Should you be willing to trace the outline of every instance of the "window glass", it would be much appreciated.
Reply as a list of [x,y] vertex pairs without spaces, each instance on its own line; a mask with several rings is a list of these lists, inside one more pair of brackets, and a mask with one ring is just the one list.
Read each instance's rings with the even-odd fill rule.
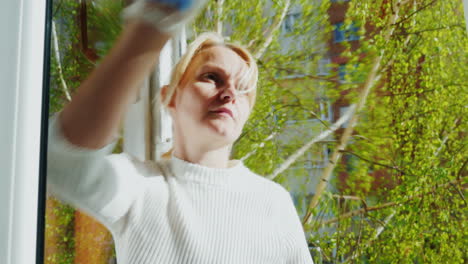
[[[294,233],[307,240],[302,251],[312,256],[315,263],[400,263],[407,260],[417,263],[463,263],[463,234],[457,230],[466,205],[460,193],[466,161],[466,156],[453,154],[463,150],[462,137],[467,133],[462,118],[466,115],[466,57],[466,38],[461,1],[429,1],[424,7],[417,1],[406,1],[393,5],[386,1],[368,1],[316,0],[307,1],[239,0],[219,1],[209,0],[205,9],[161,50],[141,54],[138,48],[151,46],[150,32],[138,41],[126,39],[132,49],[125,50],[139,59],[151,54],[155,68],[146,67],[147,75],[141,78],[141,88],[135,98],[130,98],[112,149],[105,158],[125,156],[139,164],[131,175],[150,171],[161,153],[172,159],[167,151],[175,142],[172,131],[190,131],[188,138],[210,144],[225,135],[231,136],[220,153],[241,162],[251,171],[265,179],[258,181],[290,194],[293,198],[289,209],[297,209]],[[96,69],[116,64],[105,61],[125,26],[121,11],[133,0],[54,0],[50,60],[50,112],[51,120],[71,102],[82,100]],[[171,112],[160,105],[161,88],[169,83],[172,67],[189,44],[203,32],[219,32],[225,41],[240,44],[252,53],[259,70],[255,104],[242,128],[238,128],[232,112],[221,110],[219,91],[225,91],[227,79],[233,76],[225,73],[234,68],[236,59],[223,62],[224,71],[215,67],[183,88],[200,90],[182,99],[193,104],[201,94],[207,102],[181,109],[183,118],[198,113],[202,116],[220,115],[219,131],[209,126],[190,127],[194,122],[172,122]],[[49,193],[46,205],[45,264],[108,264],[120,261],[115,241],[102,218],[98,221],[89,215],[89,207],[79,210]],[[272,203],[264,205],[252,198],[252,204],[262,204],[262,210],[241,211],[246,218],[267,212],[258,229],[274,226],[277,230],[268,233],[269,237],[242,252],[259,252],[268,241],[283,241],[284,225],[284,202],[261,198]],[[114,82],[119,77],[129,82],[128,73],[138,62],[123,60],[125,66],[108,74],[98,86],[110,89],[103,93],[106,100],[95,100],[100,107],[114,94],[112,88],[126,82]],[[336,122],[348,112],[352,104],[358,106],[355,126],[350,126],[349,120],[338,126]],[[128,185],[105,181],[104,174],[88,189],[97,190]],[[248,223],[235,234],[257,234],[247,231],[253,221],[223,221],[232,224]],[[212,239],[210,249],[219,253],[236,247],[216,248],[224,239]],[[166,191],[168,175],[158,172],[159,186]],[[128,210],[120,215],[131,224],[134,211]],[[108,120],[91,114],[75,121],[93,119],[102,122]],[[80,169],[70,163],[66,168],[68,175]],[[79,187],[85,183],[81,177],[68,186]],[[135,196],[142,197],[148,185],[143,186]],[[166,249],[169,244],[155,245],[153,249]],[[149,2],[178,2],[170,0],[143,0]],[[154,203],[133,203],[154,208]],[[206,131],[220,133],[215,136],[205,136]],[[84,95],[78,98],[77,91],[84,87]],[[235,51],[243,61],[249,56]],[[433,226],[448,227],[439,233]],[[217,209],[231,209],[229,202]],[[102,210],[121,208],[103,205]],[[233,127],[236,133],[221,133]],[[242,69],[255,63],[241,63]],[[240,243],[253,242],[250,236]],[[237,98],[235,93],[222,99]],[[126,188],[118,194],[131,193]],[[191,91],[178,89],[176,94]],[[306,236],[297,232],[302,227]],[[206,92],[205,87],[217,88]],[[92,114],[103,113],[100,108]],[[236,109],[234,103],[227,108]]]
[[[109,50],[121,27],[120,11],[123,5],[122,1],[85,1],[63,0],[64,1],[53,1],[52,31],[51,37],[50,100],[49,114],[53,116],[62,110],[65,105],[73,99],[75,91]],[[48,264],[89,263],[115,263],[116,259],[113,240],[111,234],[104,225],[84,212],[75,208],[51,195],[48,195],[46,203],[46,214],[44,263]],[[117,153],[121,147],[119,142],[115,150]]]

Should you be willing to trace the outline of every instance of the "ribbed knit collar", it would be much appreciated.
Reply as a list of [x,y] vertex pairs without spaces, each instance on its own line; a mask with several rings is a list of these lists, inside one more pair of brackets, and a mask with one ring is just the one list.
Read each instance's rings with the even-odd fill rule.
[[178,179],[195,182],[216,185],[229,185],[235,182],[239,182],[246,178],[247,170],[242,161],[238,160],[230,160],[227,168],[213,168],[204,166],[186,161],[178,158],[173,155],[168,163],[170,167],[170,172]]

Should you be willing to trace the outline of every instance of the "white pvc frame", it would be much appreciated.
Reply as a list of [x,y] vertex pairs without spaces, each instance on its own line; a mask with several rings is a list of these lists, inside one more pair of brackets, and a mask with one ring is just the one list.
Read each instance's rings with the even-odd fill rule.
[[37,224],[40,138],[43,72],[46,1],[28,0],[17,0],[13,1],[2,1],[0,12],[0,32],[1,36],[0,47],[0,121],[0,224],[0,264],[30,264],[36,262],[36,242]]

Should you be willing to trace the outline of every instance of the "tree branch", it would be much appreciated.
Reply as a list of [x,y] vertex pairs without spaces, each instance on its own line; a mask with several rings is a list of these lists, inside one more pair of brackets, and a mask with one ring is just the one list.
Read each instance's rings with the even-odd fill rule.
[[[396,212],[393,210],[391,214],[386,217],[383,222],[383,224],[376,229],[376,233],[374,236],[374,237],[367,241],[366,245],[364,247],[361,251],[361,252],[369,247],[374,240],[377,239],[380,234],[384,231],[385,227],[390,221],[394,216]],[[358,251],[355,251],[350,257],[343,262],[343,263],[347,263],[349,261],[353,260],[358,257],[359,257]]]
[[438,155],[447,141],[450,135],[461,123],[460,120],[461,122],[462,117],[458,117],[454,122],[454,123],[451,129],[450,130],[445,136],[442,140],[441,144],[438,149],[434,152],[433,156],[435,157],[438,156]]
[[236,141],[236,142],[240,141],[243,137],[249,133],[255,128],[257,128],[258,124],[262,121],[269,118],[270,116],[274,114],[278,111],[284,108],[291,107],[301,107],[301,105],[299,104],[288,104],[286,105],[280,105],[277,109],[276,107],[273,111],[269,111],[263,118],[258,119],[255,123],[251,125],[252,127],[253,128],[243,130],[242,134],[240,135]]
[[[333,171],[341,156],[341,151],[344,151],[352,134],[360,113],[365,105],[369,92],[376,82],[377,73],[378,73],[382,59],[385,53],[385,49],[382,49],[379,56],[374,59],[372,68],[362,89],[359,94],[356,113],[351,118],[348,125],[345,129],[341,138],[340,143],[332,155],[327,166],[324,170],[321,176],[314,195],[310,203],[303,221],[303,223],[307,225],[311,219],[312,209],[316,207],[322,194],[324,191]],[[392,15],[390,18],[389,24],[394,24],[398,18],[399,9],[401,2],[397,2],[396,6]],[[389,27],[384,36],[385,42],[388,42],[394,31],[395,27]]]
[[254,51],[254,58],[258,60],[258,59],[262,57],[263,54],[268,47],[271,43],[273,39],[274,34],[280,27],[289,9],[290,5],[290,0],[283,0],[285,1],[283,9],[281,13],[280,18],[273,22],[266,32],[267,33],[263,36],[265,40],[260,46],[257,50]]
[[94,49],[88,47],[88,38],[87,17],[87,5],[86,0],[80,0],[80,4],[78,12],[78,19],[80,27],[81,46],[81,50],[85,57],[94,65],[99,58],[99,57]]
[[294,153],[286,159],[286,161],[281,164],[278,168],[273,171],[274,172],[266,177],[269,179],[273,179],[279,174],[285,170],[294,162],[301,156],[314,144],[319,141],[323,140],[336,130],[349,119],[352,115],[356,106],[352,105],[345,114],[338,119],[333,125],[331,125],[329,129],[321,133],[308,142],[302,147],[300,148]]
[[463,29],[464,29],[463,25],[461,24],[454,24],[450,25],[434,28],[423,29],[418,31],[410,32],[397,33],[396,35],[404,35],[402,36],[414,34],[418,35],[418,34],[426,32],[435,31],[446,29],[449,29],[455,27],[459,27]]
[[424,90],[420,92],[419,91],[417,92],[412,92],[396,93],[392,93],[384,95],[385,96],[394,96],[411,95],[420,95],[426,93],[434,92],[437,89],[426,89],[428,90]]
[[398,172],[406,174],[407,173],[403,171],[394,166],[381,163],[373,161],[370,160],[363,157],[359,155],[354,152],[350,151],[343,150],[339,152],[346,153],[348,153],[354,156],[355,156],[360,159],[372,164],[380,166],[391,169],[397,170]]
[[351,200],[360,201],[364,203],[366,202],[363,199],[363,198],[356,196],[345,195],[333,194],[332,197],[342,199]]
[[255,154],[258,149],[263,147],[266,141],[268,141],[272,139],[277,133],[277,131],[275,131],[273,132],[261,142],[259,146],[255,148],[241,158],[239,159],[242,161],[246,160],[248,158],[252,155]]
[[269,76],[271,81],[275,83],[278,87],[281,87],[283,91],[285,91],[290,94],[294,97],[296,98],[298,105],[296,105],[304,110],[308,111],[311,116],[311,117],[315,118],[323,125],[328,129],[329,129],[329,127],[327,123],[323,120],[315,113],[304,106],[301,102],[301,98],[294,93],[289,89],[288,89],[275,78],[267,67],[266,68],[260,59],[257,64],[264,68],[264,70]]
[[331,82],[334,83],[338,83],[339,81],[340,80],[336,77],[326,77],[315,75],[308,74],[304,74],[299,72],[297,72],[291,69],[279,67],[273,67],[276,69],[285,71],[288,73],[293,74],[297,74],[301,75],[301,78],[305,78],[318,80]]
[[402,23],[421,11],[434,4],[437,0],[433,0],[427,4],[422,6],[418,9],[414,11],[405,17],[401,19],[392,25],[398,25]]
[[326,225],[338,222],[342,220],[356,216],[361,214],[379,210],[395,206],[400,204],[396,202],[389,202],[376,206],[372,206],[365,208],[361,208],[357,210],[351,211],[334,218],[321,222],[320,225]]
[[71,101],[71,97],[66,83],[63,76],[60,53],[59,48],[57,35],[55,21],[52,21],[52,39],[54,50],[55,58],[57,62],[57,66],[59,74],[59,76],[62,86],[62,88],[68,101]]
[[222,19],[223,9],[224,1],[226,0],[217,0],[217,11],[216,9],[217,17],[216,30],[219,35],[222,35],[223,24]]
[[444,188],[452,185],[452,186],[462,182],[467,176],[461,178],[453,180],[449,182],[444,184],[440,184],[432,187],[431,190],[424,193],[407,197],[405,201],[401,202],[389,202],[385,203],[375,206],[364,207],[353,211],[350,211],[337,217],[324,221],[320,223],[321,226],[330,224],[335,223],[348,218],[358,215],[391,207],[401,205],[410,201],[416,198],[421,197],[428,194],[433,192],[439,188]]
[[60,0],[58,4],[56,4],[56,7],[52,14],[52,18],[56,16],[57,13],[60,9],[62,5],[63,1],[64,0]]

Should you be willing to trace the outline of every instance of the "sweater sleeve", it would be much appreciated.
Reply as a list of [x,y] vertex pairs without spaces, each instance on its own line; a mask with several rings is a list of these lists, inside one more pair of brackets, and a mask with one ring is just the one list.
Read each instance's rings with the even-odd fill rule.
[[286,264],[313,264],[313,261],[307,243],[302,225],[296,210],[295,206],[289,193],[285,189],[284,192],[283,206],[282,210],[283,212],[282,225],[285,229],[285,241],[288,248],[288,255],[286,259]]
[[138,174],[130,156],[126,154],[111,154],[116,142],[114,141],[100,149],[87,149],[73,145],[63,137],[57,114],[49,119],[47,174],[47,180],[48,192],[57,198],[77,208],[94,217],[109,228],[126,214],[140,189]]

